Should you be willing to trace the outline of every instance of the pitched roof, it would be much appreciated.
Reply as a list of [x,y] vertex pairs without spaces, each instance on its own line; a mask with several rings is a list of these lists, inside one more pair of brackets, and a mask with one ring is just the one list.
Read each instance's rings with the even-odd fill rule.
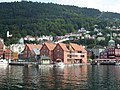
[[40,53],[40,48],[33,48],[33,52],[37,55],[41,54]]
[[82,47],[84,46],[73,43],[70,43],[70,44],[74,50],[78,51],[81,50],[84,52],[86,52],[86,50]]
[[7,53],[13,52],[8,48],[7,48],[3,51]]
[[45,43],[45,44],[48,48],[49,50],[53,50],[55,48],[56,44],[50,43]]
[[64,51],[69,51],[66,44],[62,43],[58,43]]
[[4,42],[0,39],[0,45],[4,46]]
[[33,50],[35,48],[41,49],[42,45],[32,44],[26,44],[27,47],[31,50]]

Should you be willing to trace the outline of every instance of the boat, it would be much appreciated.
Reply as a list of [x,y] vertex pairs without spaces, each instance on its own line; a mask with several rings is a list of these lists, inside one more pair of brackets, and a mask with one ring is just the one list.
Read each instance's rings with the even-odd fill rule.
[[116,62],[117,63],[115,64],[120,66],[120,60],[117,60]]
[[57,60],[54,65],[56,67],[64,67],[66,65],[61,61],[63,60]]
[[93,59],[95,60],[91,61],[91,65],[116,65],[116,59]]
[[94,60],[89,63],[92,65],[97,65],[97,61]]
[[8,64],[8,60],[4,59],[1,58],[0,61],[0,65],[7,65]]

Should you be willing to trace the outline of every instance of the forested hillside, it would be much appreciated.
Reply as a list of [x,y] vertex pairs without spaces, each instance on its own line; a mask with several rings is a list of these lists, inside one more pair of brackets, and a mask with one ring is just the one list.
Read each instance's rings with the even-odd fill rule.
[[[11,40],[14,44],[20,37],[23,37],[27,35],[37,36],[46,35],[54,35],[52,36],[61,35],[65,35],[66,33],[75,32],[79,29],[83,27],[87,30],[93,30],[95,24],[99,25],[98,26],[98,28],[105,29],[106,26],[119,25],[120,14],[116,13],[106,12],[102,12],[96,9],[86,8],[82,8],[74,6],[61,5],[49,3],[43,3],[22,1],[22,2],[3,3],[0,3],[0,37],[5,39],[5,41],[7,41],[6,36],[6,32],[9,31],[13,36],[11,39]],[[117,17],[117,21],[113,20]]]

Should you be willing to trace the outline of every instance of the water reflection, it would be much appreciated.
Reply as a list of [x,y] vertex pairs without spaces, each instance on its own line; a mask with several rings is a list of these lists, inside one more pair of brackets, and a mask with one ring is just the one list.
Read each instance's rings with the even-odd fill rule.
[[38,69],[34,67],[24,67],[23,70],[23,80],[24,88],[28,90],[33,89],[35,89],[37,84],[39,84],[38,81]]
[[101,89],[106,90],[119,90],[120,88],[120,82],[118,78],[120,78],[119,74],[120,76],[120,71],[118,71],[120,68],[120,67],[112,66],[91,66],[88,71],[89,71],[88,77],[89,76],[87,80],[87,87],[88,89],[93,90],[93,89],[96,90],[103,90]]
[[7,74],[6,75],[7,66],[8,65],[4,66],[0,66],[0,88],[1,90],[4,86],[5,88],[6,82],[5,83],[6,78]]
[[5,86],[8,86],[4,88],[11,89],[14,90],[12,89],[17,89],[24,88],[22,87],[23,83],[22,79],[21,79],[23,74],[22,71],[22,67],[16,66],[8,66],[7,69],[6,75],[7,73],[6,77],[7,75],[6,81],[7,85]]
[[87,65],[89,66],[65,66],[64,68],[54,67],[42,67],[38,68],[34,67],[13,66],[0,67],[0,90],[21,90],[25,89],[26,90],[65,90],[103,90],[119,90],[120,88],[120,66],[93,66]]
[[[47,77],[47,81],[44,81],[44,85],[41,86],[45,87],[45,86],[49,89],[54,89],[56,90],[61,89],[59,90],[65,89],[69,89],[67,90],[71,89],[75,89],[79,87],[80,88],[84,88],[84,85],[87,78],[87,67],[85,66],[69,66],[71,67],[67,67],[61,68],[57,67],[49,69],[49,72],[47,68],[48,73],[48,77],[46,76]],[[42,71],[41,75],[43,73]],[[82,85],[81,87],[79,86]],[[45,69],[44,70],[45,72]]]

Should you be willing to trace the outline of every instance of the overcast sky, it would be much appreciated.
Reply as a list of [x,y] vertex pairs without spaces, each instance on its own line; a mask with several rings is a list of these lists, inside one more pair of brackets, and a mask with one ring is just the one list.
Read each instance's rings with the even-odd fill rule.
[[[38,1],[36,2],[47,2],[45,3],[50,2],[61,4],[64,5],[62,4],[67,5],[73,5],[81,7],[85,7],[99,9],[101,11],[105,11],[116,12],[120,13],[120,0],[29,0],[34,2]],[[20,1],[22,0],[0,0],[0,2],[9,2]]]

